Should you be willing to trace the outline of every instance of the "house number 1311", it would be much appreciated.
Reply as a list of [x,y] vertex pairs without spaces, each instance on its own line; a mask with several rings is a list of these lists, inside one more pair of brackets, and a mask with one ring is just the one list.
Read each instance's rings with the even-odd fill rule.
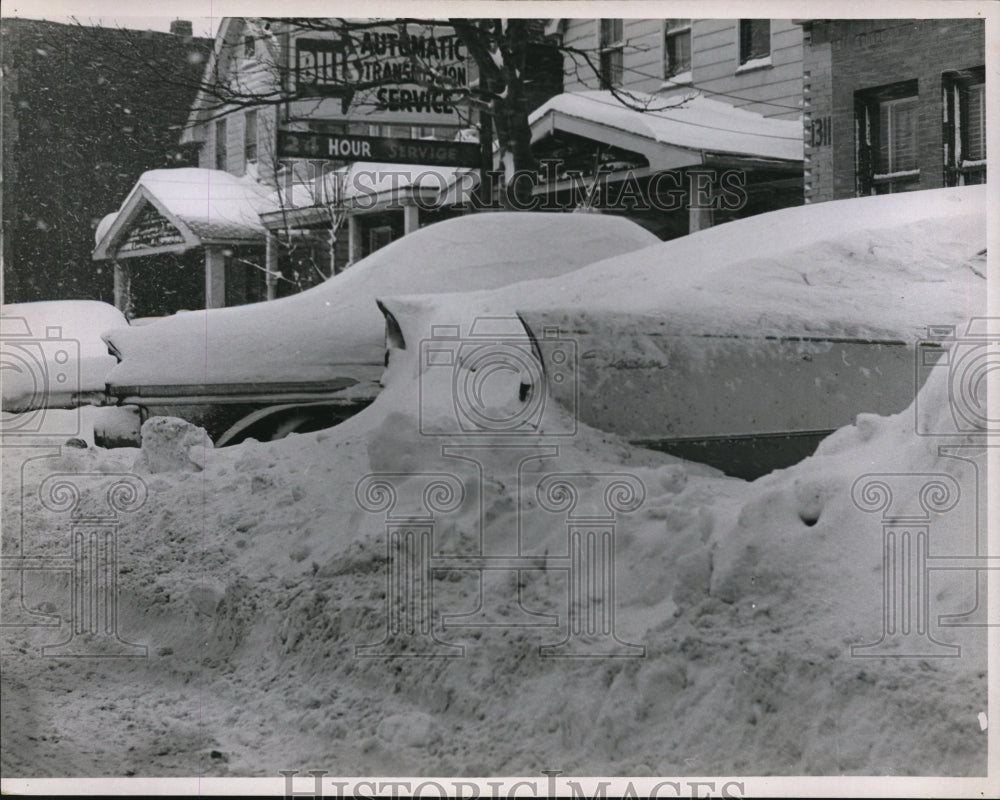
[[832,125],[830,116],[826,116],[812,120],[810,129],[811,135],[810,146],[814,147],[829,146],[832,142]]

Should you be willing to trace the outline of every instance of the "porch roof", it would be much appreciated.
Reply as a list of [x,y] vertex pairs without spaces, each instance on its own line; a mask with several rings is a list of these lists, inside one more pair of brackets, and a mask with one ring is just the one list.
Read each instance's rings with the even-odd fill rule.
[[709,162],[713,156],[726,156],[755,161],[764,160],[798,166],[803,160],[802,121],[773,119],[702,96],[694,89],[665,96],[617,91],[629,102],[627,107],[610,91],[591,91],[560,94],[550,99],[531,114],[529,119],[533,143],[557,131],[564,131],[642,154],[656,171],[696,166]]
[[244,244],[264,241],[264,229],[258,216],[275,207],[266,187],[249,178],[241,178],[222,171],[197,168],[180,168],[147,171],[143,173],[118,210],[104,217],[96,230],[93,259],[124,258],[183,251],[207,244]]

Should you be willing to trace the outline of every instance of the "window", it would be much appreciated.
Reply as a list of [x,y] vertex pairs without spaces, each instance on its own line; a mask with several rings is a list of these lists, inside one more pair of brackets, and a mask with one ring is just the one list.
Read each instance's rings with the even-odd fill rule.
[[764,19],[739,19],[739,64],[743,65],[749,62],[770,57],[771,50],[770,37],[770,20]]
[[228,162],[227,155],[227,122],[224,118],[216,121],[215,126],[215,163],[216,169],[226,171]]
[[664,57],[664,78],[671,78],[691,71],[691,19],[666,19],[665,24]]
[[916,80],[856,93],[857,190],[859,195],[895,193],[919,188],[919,102]]
[[245,116],[244,135],[244,148],[245,160],[248,162],[256,162],[257,158],[257,110],[251,110],[246,112]]
[[599,19],[600,76],[603,88],[621,85],[623,69],[624,19]]
[[244,58],[253,58],[255,55],[255,38],[250,35],[244,36]]
[[945,184],[949,186],[986,183],[985,71],[983,67],[958,72],[946,73],[942,80],[943,103]]

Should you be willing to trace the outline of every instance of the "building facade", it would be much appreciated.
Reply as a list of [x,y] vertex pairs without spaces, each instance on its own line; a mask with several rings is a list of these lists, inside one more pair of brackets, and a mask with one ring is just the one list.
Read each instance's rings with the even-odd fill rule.
[[[203,189],[190,174],[191,203],[171,196],[168,176],[150,176],[100,228],[95,257],[114,264],[117,303],[129,308],[145,293],[140,286],[173,258],[203,274],[203,291],[192,278],[183,308],[231,305],[293,293],[319,282],[411,230],[467,210],[478,175],[477,169],[379,162],[359,151],[322,152],[365,136],[443,143],[475,137],[476,105],[456,103],[411,80],[412,53],[402,52],[394,24],[354,33],[348,58],[337,30],[245,18],[224,19],[181,138],[182,145],[197,149]],[[628,216],[665,240],[732,219],[802,203],[802,27],[789,20],[570,19],[546,21],[544,46],[535,54],[545,79],[532,78],[531,153],[543,162],[531,195],[540,211],[566,212],[581,207]],[[477,83],[473,61],[449,26],[423,23],[412,28],[412,45],[434,69],[469,87]],[[228,220],[220,208],[204,219],[191,210],[212,206],[212,181],[231,192],[235,208],[257,208],[256,219]],[[295,137],[301,149],[289,158],[288,137]],[[345,74],[363,88],[345,93]],[[494,167],[502,167],[500,149],[494,148]]]
[[[234,305],[279,297],[309,288],[411,230],[457,213],[456,183],[471,191],[470,170],[396,163],[386,164],[363,158],[362,150],[324,153],[327,142],[372,137],[433,143],[453,143],[471,126],[470,111],[410,79],[411,55],[399,43],[395,26],[359,30],[350,41],[357,50],[345,58],[343,37],[334,25],[271,22],[250,18],[223,19],[180,140],[183,146],[196,149],[202,184],[185,175],[189,201],[178,204],[169,194],[167,175],[144,176],[114,217],[100,227],[94,258],[114,264],[117,304],[131,309],[156,270],[177,259],[203,274],[203,287],[191,284],[182,308]],[[448,25],[412,25],[410,47],[421,50],[421,60],[465,86],[468,56]],[[234,222],[217,206],[212,219],[192,218],[189,210],[214,206],[212,184],[223,184],[240,218]],[[370,88],[344,95],[345,70],[357,71],[349,77]],[[294,136],[304,145],[298,153],[280,152],[282,137]],[[132,229],[141,222],[156,238],[147,242]],[[251,206],[258,209],[252,224],[242,212]],[[173,231],[170,242],[158,236],[163,229]],[[135,307],[137,316],[152,312]],[[152,213],[158,227],[149,227]]]
[[804,100],[805,203],[860,196],[986,182],[985,27],[984,19],[804,20]]
[[[606,212],[625,214],[666,240],[722,222],[802,202],[802,28],[790,20],[740,19],[569,19],[552,22],[564,48],[565,93],[542,107],[533,117],[533,146],[540,157],[561,159],[583,176],[583,182],[596,182],[599,168],[604,172],[594,206]],[[571,182],[561,175],[537,189],[547,197],[555,193],[558,207],[573,203]]]
[[[768,118],[795,120],[802,118],[802,28],[791,20],[745,19],[630,19],[610,20],[572,19],[561,21],[562,40],[566,47],[599,53],[600,70],[605,81],[629,90],[650,94],[676,91],[680,87],[692,86],[705,95]],[[587,69],[582,59],[567,53],[565,91],[572,92],[596,88],[593,69]]]

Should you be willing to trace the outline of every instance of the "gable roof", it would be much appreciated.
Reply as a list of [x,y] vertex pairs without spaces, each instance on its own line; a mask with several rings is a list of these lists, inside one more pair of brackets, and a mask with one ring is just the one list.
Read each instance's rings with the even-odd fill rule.
[[220,23],[211,52],[202,75],[199,89],[192,104],[180,138],[180,144],[189,144],[201,141],[201,124],[206,121],[206,110],[211,109],[218,115],[229,109],[223,109],[223,96],[214,92],[211,87],[227,85],[235,70],[243,66],[237,54],[245,36],[253,36],[256,42],[264,48],[265,58],[258,58],[247,74],[255,73],[251,79],[253,85],[240,84],[238,94],[243,94],[252,89],[254,94],[263,96],[260,78],[265,82],[276,79],[277,75],[272,72],[275,66],[281,64],[280,51],[276,37],[264,34],[269,32],[258,18],[226,17]]
[[[195,168],[150,170],[142,175],[118,211],[105,217],[98,226],[93,260],[102,260],[115,257],[127,258],[166,252],[179,252],[207,244],[237,244],[263,241],[265,232],[258,215],[274,208],[274,201],[269,198],[267,189],[249,178],[239,178],[223,171]],[[179,243],[124,252],[118,250],[133,225],[152,206],[183,238],[183,244]]]

